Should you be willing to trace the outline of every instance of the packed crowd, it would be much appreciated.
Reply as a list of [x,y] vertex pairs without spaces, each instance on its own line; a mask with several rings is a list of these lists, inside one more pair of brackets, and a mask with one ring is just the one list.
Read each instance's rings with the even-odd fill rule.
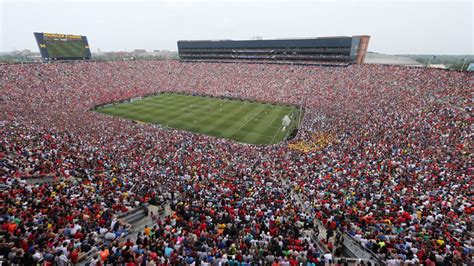
[[[143,61],[57,64],[6,65],[0,66],[1,98],[0,181],[3,185],[0,192],[0,256],[9,263],[31,265],[37,263],[65,265],[79,261],[79,255],[96,247],[100,249],[91,264],[158,265],[249,265],[253,263],[273,265],[315,265],[332,262],[340,254],[322,254],[314,240],[304,233],[320,220],[329,230],[348,234],[388,264],[438,264],[473,263],[472,221],[474,217],[471,143],[473,76],[468,73],[402,67],[376,66],[325,67],[309,66],[198,63]],[[94,106],[158,92],[182,92],[302,105],[305,109],[305,116],[296,139],[271,146],[244,145],[227,140],[134,122],[89,111]],[[131,240],[129,227],[118,216],[166,192],[173,192],[172,215],[157,219],[155,227],[147,228],[135,240]],[[315,135],[332,136],[316,149],[308,151],[291,149],[291,144],[314,138]],[[32,185],[25,179],[52,177],[57,183]],[[331,249],[333,240],[323,238],[324,243]]]

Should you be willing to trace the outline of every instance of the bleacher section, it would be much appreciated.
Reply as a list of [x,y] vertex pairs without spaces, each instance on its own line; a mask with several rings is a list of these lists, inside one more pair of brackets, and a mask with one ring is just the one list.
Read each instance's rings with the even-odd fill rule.
[[340,64],[363,63],[368,46],[369,36],[355,36],[351,37],[330,37],[306,39],[286,39],[264,40],[219,40],[215,41],[211,40],[195,41],[178,41],[178,48],[180,59],[184,61],[211,61],[226,62],[231,61],[295,63],[302,64],[306,63],[313,64]]

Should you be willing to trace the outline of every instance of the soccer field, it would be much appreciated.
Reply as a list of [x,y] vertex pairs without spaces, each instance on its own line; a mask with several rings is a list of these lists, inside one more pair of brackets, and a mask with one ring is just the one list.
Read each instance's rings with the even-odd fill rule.
[[[120,103],[97,109],[98,112],[147,123],[160,124],[164,126],[219,137],[235,140],[239,142],[254,144],[275,144],[285,139],[292,130],[298,126],[299,112],[299,107],[260,103],[244,101],[177,94],[165,93],[126,103]],[[287,114],[291,119],[291,124],[287,127],[282,127],[282,120]]]

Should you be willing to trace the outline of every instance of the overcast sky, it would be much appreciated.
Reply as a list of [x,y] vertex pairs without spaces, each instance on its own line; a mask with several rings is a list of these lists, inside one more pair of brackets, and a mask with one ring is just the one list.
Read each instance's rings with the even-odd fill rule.
[[86,0],[78,1],[62,0],[44,1],[0,0],[0,51],[10,51],[16,49],[25,49],[38,50],[34,37],[33,32],[65,33],[86,35],[93,53],[99,48],[103,51],[111,51],[141,49],[153,50],[158,49],[177,50],[176,40],[209,39],[247,39],[254,36],[269,38],[333,36],[366,34],[371,36],[369,51],[392,54],[410,53],[415,54],[473,54],[474,49],[473,24],[473,0],[453,1],[398,0],[386,1],[272,1],[268,0],[252,1],[241,0],[201,1],[148,1]]

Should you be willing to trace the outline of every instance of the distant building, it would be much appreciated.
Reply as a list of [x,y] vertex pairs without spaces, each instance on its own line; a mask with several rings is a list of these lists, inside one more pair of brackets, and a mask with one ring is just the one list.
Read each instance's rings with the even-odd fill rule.
[[133,52],[133,53],[138,54],[144,54],[148,52],[144,49],[135,49]]

